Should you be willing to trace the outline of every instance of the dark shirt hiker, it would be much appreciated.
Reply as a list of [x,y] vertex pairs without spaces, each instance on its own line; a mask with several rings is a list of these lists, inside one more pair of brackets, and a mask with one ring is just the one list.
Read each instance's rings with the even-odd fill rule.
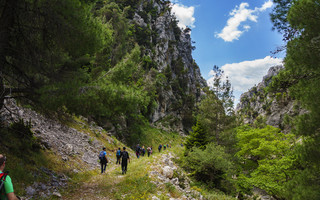
[[130,164],[130,160],[128,152],[126,151],[126,147],[123,147],[123,151],[121,152],[122,164],[121,162],[122,170],[122,174],[126,174],[128,162],[128,159]]
[[103,146],[103,151],[100,152],[99,156],[101,167],[101,174],[105,172],[108,161],[107,158],[106,148],[104,147]]
[[148,158],[150,156],[152,152],[152,148],[150,147],[147,148]]
[[139,143],[136,148],[136,155],[138,159],[140,156],[141,150],[141,146],[140,148]]

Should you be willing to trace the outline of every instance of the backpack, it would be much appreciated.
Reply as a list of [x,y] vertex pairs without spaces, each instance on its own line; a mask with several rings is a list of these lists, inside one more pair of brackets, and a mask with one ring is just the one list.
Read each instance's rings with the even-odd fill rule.
[[122,159],[124,160],[128,159],[128,152],[124,151],[122,153]]
[[118,149],[116,155],[119,156],[121,155],[121,151],[119,150]]
[[101,151],[99,154],[99,158],[101,161],[104,157],[104,151]]
[[7,171],[8,172],[0,173],[0,189],[1,191],[4,186],[4,183],[9,172]]

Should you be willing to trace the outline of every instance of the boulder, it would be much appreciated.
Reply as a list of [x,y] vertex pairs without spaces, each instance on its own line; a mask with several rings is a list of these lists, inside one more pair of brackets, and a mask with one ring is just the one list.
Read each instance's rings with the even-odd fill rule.
[[173,173],[174,173],[172,168],[169,166],[165,166],[163,169],[163,175],[166,177],[171,179],[173,177]]

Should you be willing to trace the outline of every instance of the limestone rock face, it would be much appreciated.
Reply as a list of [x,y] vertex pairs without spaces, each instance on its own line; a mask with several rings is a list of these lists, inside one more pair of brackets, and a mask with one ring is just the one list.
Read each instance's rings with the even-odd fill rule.
[[266,93],[265,89],[272,81],[272,77],[276,76],[284,66],[276,66],[270,68],[267,75],[263,77],[262,82],[252,88],[247,92],[243,93],[240,98],[240,102],[237,106],[236,111],[238,115],[242,118],[244,123],[251,124],[257,119],[263,120],[269,125],[280,128],[286,132],[290,131],[291,127],[285,122],[295,116],[300,115],[306,112],[305,110],[301,109],[300,105],[292,99],[289,95],[287,90],[278,92]]
[[[155,1],[143,0],[140,4],[131,22],[143,28],[146,27],[156,35],[146,39],[155,45],[145,48],[145,54],[149,56],[156,64],[156,70],[161,73],[166,74],[166,80],[163,87],[158,89],[157,107],[150,116],[150,120],[156,127],[165,129],[169,131],[175,131],[184,133],[192,128],[188,122],[188,118],[192,112],[196,102],[200,100],[201,92],[201,88],[205,87],[208,85],[201,75],[199,68],[192,57],[192,44],[189,29],[183,30],[177,27],[177,22],[170,10],[170,6],[169,1]],[[147,10],[146,5],[150,6],[151,2],[154,12],[152,15],[148,12],[147,16],[141,16],[138,14]],[[150,79],[155,78],[150,76]]]

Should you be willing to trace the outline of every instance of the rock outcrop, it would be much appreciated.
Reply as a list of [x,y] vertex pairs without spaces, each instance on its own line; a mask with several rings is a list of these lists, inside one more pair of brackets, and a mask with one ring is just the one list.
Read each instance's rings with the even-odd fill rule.
[[[182,194],[180,198],[172,198],[170,194],[166,194],[169,198],[171,200],[193,200],[197,199],[200,200],[204,199],[203,195],[198,191],[194,190],[190,188],[190,180],[187,176],[172,160],[175,156],[171,153],[170,152],[163,155],[162,155],[161,159],[158,159],[158,162],[153,164],[150,168],[154,171],[151,171],[149,177],[153,179],[152,183],[153,183],[159,187],[163,187],[165,183],[166,184],[171,184],[177,190]],[[160,199],[156,196],[153,196],[152,199]],[[159,196],[161,195],[159,192]]]
[[[27,108],[19,107],[14,100],[5,100],[5,108],[1,110],[1,120],[5,125],[9,125],[14,122],[17,122],[22,119],[26,122],[31,122],[31,129],[36,137],[40,138],[44,148],[53,150],[59,155],[60,155],[63,160],[67,161],[70,157],[75,156],[79,157],[86,165],[89,169],[93,169],[99,166],[99,164],[97,161],[97,156],[101,148],[102,150],[102,143],[93,138],[91,138],[88,134],[69,127],[56,120],[47,118],[44,116],[32,110]],[[103,128],[96,126],[92,125],[91,129],[92,127],[97,132],[101,132]]]
[[[187,132],[191,125],[189,120],[196,102],[200,100],[201,92],[201,88],[206,87],[206,82],[201,75],[199,67],[192,58],[192,45],[189,28],[182,30],[177,25],[177,21],[171,12],[170,5],[168,1],[155,1],[143,0],[140,4],[133,18],[133,23],[143,28],[147,28],[154,34],[145,40],[150,40],[151,46],[146,48],[145,53],[153,60],[156,65],[156,70],[167,77],[162,87],[157,88],[158,95],[157,102],[157,107],[150,117],[151,122],[158,127],[165,128],[170,128],[181,133]],[[140,16],[139,13],[144,13],[152,7],[152,12],[147,13],[147,16]]]
[[243,93],[240,98],[240,102],[237,106],[236,110],[237,114],[241,117],[244,123],[249,124],[253,124],[257,119],[264,122],[269,125],[279,128],[286,132],[290,131],[291,127],[289,122],[291,118],[295,116],[300,115],[306,112],[305,110],[301,109],[300,105],[290,97],[288,91],[283,91],[279,92],[275,91],[271,92],[265,91],[266,87],[268,87],[272,81],[272,78],[278,74],[283,67],[284,66],[276,66],[270,68],[266,76],[264,76],[262,82],[252,88],[247,92]]

